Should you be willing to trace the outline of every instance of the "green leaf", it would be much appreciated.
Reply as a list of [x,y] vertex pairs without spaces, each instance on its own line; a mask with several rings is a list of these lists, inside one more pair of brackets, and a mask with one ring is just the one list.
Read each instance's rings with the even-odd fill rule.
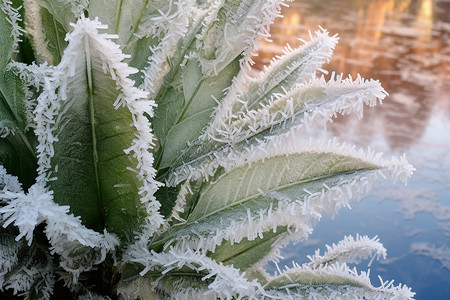
[[[71,37],[69,46],[65,53],[57,73],[67,77],[61,79],[61,86],[57,87],[60,106],[56,119],[56,134],[59,140],[54,143],[54,155],[51,159],[52,173],[58,179],[50,182],[50,186],[54,193],[54,201],[61,205],[69,205],[72,213],[80,217],[85,225],[100,232],[106,227],[108,231],[118,234],[122,240],[132,241],[135,232],[142,223],[145,216],[145,210],[140,201],[139,189],[142,184],[132,170],[138,166],[137,159],[123,151],[129,148],[135,138],[136,129],[131,125],[134,117],[126,106],[114,107],[114,103],[121,93],[120,84],[125,78],[119,78],[117,67],[114,63],[123,63],[105,60],[117,54],[104,53],[105,49],[111,49],[115,47],[114,43],[98,35],[83,33],[78,27],[75,37]],[[67,70],[67,67],[74,68],[72,73]],[[75,66],[71,64],[74,59],[78,62]],[[89,22],[79,26],[90,26]],[[109,72],[104,71],[104,65]],[[95,48],[100,44],[102,48]]]
[[153,18],[162,16],[160,12],[165,12],[170,11],[174,8],[170,6],[171,2],[166,1],[144,0],[116,0],[112,1],[108,0],[102,0],[98,1],[90,1],[88,9],[89,16],[93,18],[97,16],[102,23],[108,25],[109,31],[119,35],[118,44],[125,46],[129,50],[139,39],[140,29],[143,25],[142,23],[148,22],[152,24],[157,23],[151,19]]
[[[118,35],[117,43],[121,45],[124,52],[131,55],[129,65],[142,70],[148,65],[149,58],[153,53],[150,49],[159,44],[164,36],[171,33],[166,30],[167,25],[158,24],[172,21],[171,13],[177,12],[178,4],[171,1],[149,0],[120,0],[110,1],[102,0],[100,1],[90,1],[88,8],[88,14],[92,17],[98,17],[100,21],[108,26],[108,32],[113,33]],[[139,86],[142,82],[142,73],[132,77]]]
[[36,143],[36,138],[32,132],[27,132],[27,126],[25,100],[25,94],[23,89],[22,80],[10,70],[0,73],[0,130],[13,131],[5,137],[0,137],[0,164],[5,166],[8,172],[18,177],[26,189],[30,187],[36,177],[36,157],[34,151]]
[[42,23],[42,29],[45,35],[45,39],[47,43],[47,47],[48,51],[52,54],[53,59],[52,64],[57,65],[61,60],[64,50],[67,46],[67,43],[64,39],[67,33],[67,31],[64,26],[64,24],[62,24],[55,18],[55,14],[50,13],[45,7],[41,7],[40,11]]
[[[359,77],[354,81],[349,78],[344,80],[339,76],[327,82],[323,78],[311,80],[310,82],[299,85],[283,95],[279,95],[268,105],[255,111],[250,111],[234,120],[229,120],[221,124],[216,128],[208,128],[208,134],[213,134],[213,138],[204,136],[189,146],[179,157],[173,167],[181,167],[172,171],[174,175],[185,179],[184,169],[186,164],[195,169],[200,168],[219,153],[225,157],[231,149],[240,152],[249,147],[259,147],[266,141],[301,128],[307,129],[316,126],[322,126],[338,113],[344,114],[355,113],[362,115],[364,104],[371,106],[376,105],[378,99],[383,99],[386,95],[379,82],[371,80],[367,81]],[[304,130],[305,135],[309,132]]]
[[[43,7],[47,9],[47,10],[51,16],[52,21],[59,23],[65,31],[65,32],[69,32],[71,29],[70,22],[74,23],[79,16],[76,16],[73,11],[73,6],[78,4],[80,1],[74,0],[76,1],[69,1],[47,0],[38,0],[39,4]],[[64,40],[64,35],[62,37]],[[43,32],[46,33],[46,31]]]
[[[321,67],[324,62],[330,59],[334,48],[337,42],[337,37],[329,37],[327,31],[317,32],[317,37],[313,40],[302,47],[294,50],[288,48],[285,54],[271,64],[269,68],[261,74],[259,78],[250,81],[248,88],[242,98],[243,102],[247,103],[246,109],[255,110],[269,103],[274,94],[282,94],[290,90],[297,84],[309,80],[317,69]],[[236,102],[235,106],[239,106],[240,102]],[[236,111],[236,107],[234,107],[234,112]]]
[[222,262],[226,265],[231,265],[241,270],[245,270],[252,267],[271,253],[273,249],[273,244],[288,231],[286,226],[277,228],[276,232],[271,231],[265,232],[262,236],[250,241],[248,238],[244,238],[238,243],[232,243],[226,240],[212,252],[208,253],[208,256],[212,258],[218,262]]
[[0,9],[0,54],[1,52],[0,59],[0,73],[3,73],[9,60],[10,60],[13,49],[13,44],[14,40],[12,34],[12,26],[7,19],[8,15]]
[[[188,62],[186,66],[182,67],[182,81],[184,88],[178,92],[176,88],[170,89],[163,99],[175,99],[171,102],[160,101],[161,103],[156,109],[156,115],[154,120],[155,132],[163,145],[164,150],[159,167],[162,169],[173,166],[179,159],[183,151],[188,147],[188,143],[194,142],[201,134],[203,130],[211,120],[211,115],[218,104],[215,100],[220,99],[224,96],[223,90],[229,85],[239,69],[239,62],[237,59],[231,63],[216,76],[208,77],[202,76],[200,65],[195,59]],[[166,135],[164,133],[164,127],[169,129]],[[172,121],[172,125],[168,122]]]
[[244,57],[244,61],[250,58],[251,53],[255,47],[255,43],[264,36],[259,32],[264,31],[262,24],[266,24],[271,23],[276,16],[278,11],[279,5],[265,1],[260,1],[243,0],[239,1],[228,1],[210,2],[210,6],[211,10],[204,23],[203,28],[196,42],[196,51],[199,55],[203,73],[209,75],[218,73],[234,60],[239,57]]
[[27,124],[26,119],[25,96],[22,83],[19,77],[13,73],[14,72],[10,70],[0,73],[0,123],[5,122],[11,124],[11,128],[15,130],[20,130],[25,131]]
[[304,152],[306,153],[293,154],[286,156],[277,156],[261,161],[255,162],[250,165],[245,165],[222,175],[217,181],[208,185],[202,189],[197,205],[191,214],[188,218],[188,222],[194,222],[218,212],[245,202],[260,196],[262,191],[267,194],[291,187],[297,185],[308,183],[322,178],[340,174],[344,172],[367,169],[377,169],[376,165],[362,161],[362,160],[331,153],[322,153]]

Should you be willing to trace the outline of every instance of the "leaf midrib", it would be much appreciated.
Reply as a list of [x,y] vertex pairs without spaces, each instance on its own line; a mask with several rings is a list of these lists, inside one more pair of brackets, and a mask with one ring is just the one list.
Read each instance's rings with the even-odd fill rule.
[[[63,49],[61,49],[60,40],[59,34],[56,22],[57,22],[55,18],[53,16],[51,12],[47,10],[50,15],[52,15],[52,22],[54,26],[54,28],[56,39],[56,44],[57,42],[56,48],[57,54],[58,56],[57,61],[60,62],[62,57]],[[52,10],[55,11],[55,9],[53,5],[53,2],[49,2],[50,5]]]
[[[146,0],[144,5],[136,22],[132,34],[131,33],[125,45],[125,47],[126,47],[131,44],[131,39],[136,36],[136,32],[139,27],[141,20],[143,16],[146,11],[149,0]],[[117,34],[118,32],[118,30],[119,22],[118,20],[116,31]],[[121,0],[121,8],[122,6],[122,1],[124,0]]]
[[88,83],[88,95],[90,119],[91,129],[92,142],[93,160],[94,173],[96,183],[97,199],[97,207],[98,215],[100,219],[100,223],[104,226],[105,224],[105,220],[103,202],[101,191],[101,189],[98,166],[98,162],[99,162],[97,145],[96,126],[95,116],[94,97],[94,92],[92,74],[92,69],[90,53],[89,37],[87,35],[84,37],[86,56],[86,75]]

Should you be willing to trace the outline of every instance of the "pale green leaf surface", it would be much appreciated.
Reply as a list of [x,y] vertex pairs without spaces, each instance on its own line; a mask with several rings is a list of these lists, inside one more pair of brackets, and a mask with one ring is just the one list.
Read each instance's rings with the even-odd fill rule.
[[177,50],[172,57],[166,58],[171,67],[168,73],[164,76],[163,83],[154,99],[158,105],[155,109],[155,116],[152,123],[155,133],[161,142],[167,135],[169,130],[174,126],[179,119],[180,114],[186,106],[186,93],[192,96],[194,91],[198,89],[197,84],[201,83],[195,61],[189,64],[189,68],[196,72],[194,74],[189,73],[187,78],[191,83],[195,83],[196,85],[187,89],[189,90],[185,92],[181,89],[186,88],[186,84],[183,81],[183,74],[188,66],[181,66],[182,63],[189,51],[192,51],[192,45],[195,40],[196,35],[201,27],[198,23],[191,26],[187,35],[178,41],[178,45]]
[[[332,188],[340,188],[353,180],[364,176],[368,176],[380,167],[362,161],[358,159],[336,155],[312,153],[303,153],[303,155],[314,157],[325,156],[322,163],[316,161],[315,166],[329,167],[327,171],[309,170],[309,178],[302,176],[302,170],[298,169],[302,164],[300,155],[292,155],[299,160],[296,163],[284,156],[275,157],[272,163],[280,163],[284,172],[276,171],[279,177],[278,181],[270,172],[277,169],[263,167],[270,159],[254,164],[240,168],[238,172],[246,172],[245,176],[235,178],[235,186],[227,179],[221,182],[221,179],[233,175],[233,171],[224,174],[212,183],[206,183],[203,187],[203,192],[195,202],[193,211],[186,222],[174,225],[152,243],[152,248],[157,249],[167,243],[171,244],[184,240],[191,240],[194,246],[200,239],[205,243],[204,247],[213,250],[217,246],[215,236],[228,232],[229,236],[222,236],[226,239],[240,240],[246,237],[247,233],[241,233],[237,231],[246,232],[248,226],[249,216],[256,218],[255,225],[255,232],[267,232],[273,229],[273,225],[266,227],[263,221],[261,229],[258,224],[261,211],[266,219],[269,210],[272,215],[281,207],[293,202],[303,206],[302,202],[312,194],[327,190],[325,186]],[[281,226],[294,226],[301,230],[301,226],[309,224],[309,215],[300,214],[296,216],[295,224],[291,224],[288,218],[278,220]],[[220,202],[215,208],[207,204],[208,199],[212,202],[218,198],[204,198],[205,193],[210,194],[211,186],[222,187]],[[264,243],[266,239],[259,239],[251,232],[251,242],[244,245],[250,249]],[[252,261],[244,261],[252,257],[243,258],[239,263],[244,265],[258,262],[261,257],[255,256]],[[321,207],[320,203],[314,210],[318,213],[322,210],[328,210],[332,212],[340,207]],[[235,227],[236,232],[229,232],[230,225]],[[233,251],[225,255],[234,256],[237,252]],[[248,184],[249,189],[241,189],[245,185],[240,182]],[[282,234],[283,230],[277,228],[277,235]],[[307,171],[308,167],[305,163],[303,171]],[[211,244],[204,241],[211,240]],[[224,200],[228,200],[227,206]],[[210,207],[205,210],[204,206]],[[297,170],[293,169],[297,166]]]
[[92,18],[99,17],[99,20],[104,24],[108,25],[109,31],[119,35],[118,43],[124,46],[128,49],[139,39],[140,27],[142,27],[142,23],[148,22],[147,27],[151,27],[151,24],[156,24],[155,17],[160,17],[162,12],[170,11],[173,8],[168,6],[172,3],[171,1],[151,0],[115,0],[111,1],[107,0],[101,0],[99,1],[90,1],[88,9],[89,15]]
[[[124,0],[100,0],[98,1],[90,1],[88,6],[89,18],[93,19],[98,16],[100,22],[108,26],[108,32],[117,34],[122,17],[122,7],[125,6],[123,11],[127,11],[132,1]],[[142,1],[136,1],[136,7],[142,8]],[[128,24],[127,29],[131,28],[131,24]],[[127,32],[127,37],[129,34]]]
[[318,274],[313,270],[299,270],[299,272],[289,272],[289,274],[283,275],[283,274],[272,280],[268,282],[265,286],[266,289],[270,289],[278,287],[282,288],[283,286],[290,285],[294,283],[306,285],[319,285],[323,284],[338,285],[349,285],[358,286],[362,287],[362,283],[356,280],[352,280],[347,277],[335,275],[329,275],[324,272],[322,274]]
[[261,194],[261,190],[265,193],[275,192],[282,189],[316,180],[322,178],[345,172],[366,169],[376,169],[378,166],[351,157],[347,157],[330,153],[307,153],[294,154],[287,156],[278,156],[274,157],[235,169],[223,175],[215,182],[211,183],[202,190],[196,207],[188,219],[188,222],[193,222],[213,214],[217,212],[244,202],[257,197]]
[[225,241],[215,249],[213,253],[212,252],[208,253],[208,256],[219,262],[221,262],[227,265],[231,265],[243,271],[254,266],[258,262],[264,259],[273,249],[273,245],[276,240],[280,238],[281,235],[285,235],[288,227],[278,227],[276,232],[270,231],[264,233],[262,238],[259,237],[251,241],[247,238],[242,239],[240,242],[232,244],[230,241]]

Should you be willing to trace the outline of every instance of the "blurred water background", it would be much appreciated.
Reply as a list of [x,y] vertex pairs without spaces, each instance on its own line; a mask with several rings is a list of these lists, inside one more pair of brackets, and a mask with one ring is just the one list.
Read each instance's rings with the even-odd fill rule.
[[[355,116],[340,117],[329,126],[329,135],[360,146],[369,146],[380,152],[384,152],[386,158],[404,153],[417,170],[406,187],[399,183],[395,184],[380,179],[361,201],[351,203],[352,209],[342,209],[333,220],[328,214],[319,221],[308,241],[287,247],[281,252],[284,258],[278,265],[291,265],[292,260],[299,263],[308,262],[306,255],[313,254],[318,247],[323,254],[326,244],[338,243],[345,235],[377,235],[388,251],[388,260],[374,262],[370,268],[373,284],[378,285],[377,276],[410,286],[416,293],[416,299],[450,299],[450,0],[304,0],[292,2],[283,12],[284,18],[278,20],[271,28],[273,43],[262,43],[260,53],[256,60],[258,68],[268,63],[273,55],[281,54],[286,43],[295,46],[302,44],[297,38],[308,39],[308,30],[315,31],[321,26],[329,30],[332,36],[338,32],[340,39],[331,62],[325,65],[324,69],[352,75],[354,79],[358,73],[363,77],[378,79],[389,94],[382,106],[366,109],[362,121]],[[272,274],[277,269],[270,263],[267,268]],[[368,265],[363,263],[357,268],[364,271]]]

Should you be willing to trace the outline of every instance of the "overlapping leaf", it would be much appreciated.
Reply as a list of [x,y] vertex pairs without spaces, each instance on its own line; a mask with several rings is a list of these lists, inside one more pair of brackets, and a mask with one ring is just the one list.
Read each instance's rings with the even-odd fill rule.
[[[293,228],[297,227],[301,231],[308,231],[308,222],[310,215],[314,216],[315,208],[319,212],[325,208],[325,203],[321,203],[325,198],[327,187],[332,187],[338,191],[345,185],[350,183],[370,171],[384,168],[374,161],[360,159],[354,156],[329,152],[321,152],[316,150],[285,155],[277,155],[242,165],[222,174],[210,182],[204,183],[186,205],[190,210],[184,214],[186,221],[171,228],[158,240],[153,243],[155,247],[159,244],[171,241],[192,240],[194,245],[209,250],[214,250],[216,245],[221,244],[222,239],[229,240],[233,243],[245,238],[252,240],[270,230],[277,231],[278,227],[289,226]],[[320,198],[314,201],[309,199],[312,194]],[[280,230],[280,234],[286,231]]]
[[27,111],[24,86],[21,80],[13,71],[8,69],[7,65],[11,58],[13,53],[18,46],[19,36],[22,30],[18,23],[20,16],[17,10],[19,6],[8,1],[3,1],[0,6],[0,53],[2,53],[0,60],[0,165],[3,165],[10,173],[19,177],[27,189],[32,184],[36,175],[36,158],[34,152],[35,140],[33,134],[27,131],[28,127],[26,115]]

